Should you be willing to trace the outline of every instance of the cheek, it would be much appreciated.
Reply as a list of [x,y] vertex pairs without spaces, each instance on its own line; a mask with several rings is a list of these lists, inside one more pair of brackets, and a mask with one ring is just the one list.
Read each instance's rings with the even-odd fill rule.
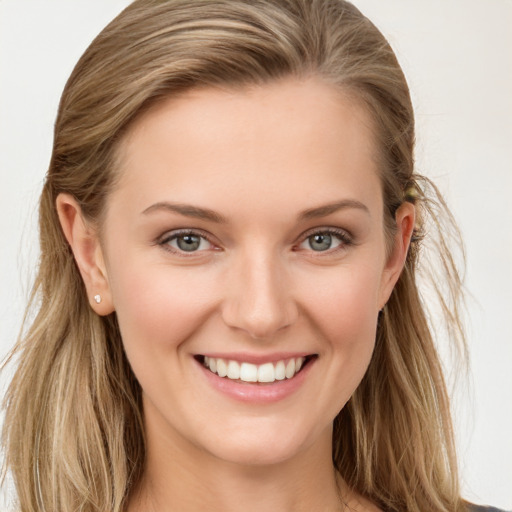
[[352,269],[348,267],[338,269],[331,275],[316,281],[315,292],[310,294],[308,301],[310,318],[321,338],[327,340],[325,344],[328,356],[332,358],[335,373],[333,377],[336,384],[343,388],[342,394],[345,401],[355,389],[365,373],[374,349],[378,311],[379,273],[376,266],[360,266]]
[[358,333],[366,332],[365,326],[374,324],[377,316],[380,279],[380,275],[376,266],[363,266],[359,265],[356,269],[348,267],[339,269],[315,281],[315,286],[308,299],[310,306],[309,308],[324,328],[336,332],[347,334],[351,333],[355,339]]
[[142,351],[146,353],[167,348],[172,349],[191,336],[211,309],[215,299],[211,293],[212,287],[208,280],[208,276],[199,276],[184,269],[174,269],[161,265],[134,263],[130,264],[125,261],[117,265],[111,284],[112,293],[122,337],[128,356],[134,351]]
[[332,269],[323,269],[312,278],[311,274],[303,275],[299,284],[302,310],[304,312],[306,325],[312,326],[315,345],[319,352],[321,368],[321,391],[316,397],[317,417],[324,417],[331,422],[351,397],[365,375],[374,350],[378,311],[378,292],[380,283],[379,262],[369,261],[366,265],[359,261],[357,265],[342,265]]

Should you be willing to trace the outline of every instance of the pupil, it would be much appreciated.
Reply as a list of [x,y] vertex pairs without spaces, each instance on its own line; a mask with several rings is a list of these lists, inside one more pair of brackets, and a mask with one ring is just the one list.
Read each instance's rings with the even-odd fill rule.
[[177,245],[181,250],[190,252],[198,249],[200,245],[200,237],[193,235],[184,235],[177,238]]
[[318,251],[323,251],[328,250],[331,246],[332,239],[330,235],[326,234],[318,234],[310,237],[309,242],[312,249]]

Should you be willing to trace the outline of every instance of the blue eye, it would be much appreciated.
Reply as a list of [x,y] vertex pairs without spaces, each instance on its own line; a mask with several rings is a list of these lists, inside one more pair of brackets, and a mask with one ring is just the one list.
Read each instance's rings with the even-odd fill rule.
[[159,243],[163,246],[175,252],[192,253],[212,249],[213,245],[210,241],[200,234],[193,232],[178,232],[166,237]]
[[343,246],[349,245],[351,241],[347,233],[340,230],[324,230],[322,231],[318,231],[311,234],[304,239],[299,246],[300,249],[310,250],[316,252],[324,252],[337,249]]
[[329,234],[316,234],[308,237],[307,241],[311,249],[315,251],[325,251],[331,249],[333,244],[333,237]]

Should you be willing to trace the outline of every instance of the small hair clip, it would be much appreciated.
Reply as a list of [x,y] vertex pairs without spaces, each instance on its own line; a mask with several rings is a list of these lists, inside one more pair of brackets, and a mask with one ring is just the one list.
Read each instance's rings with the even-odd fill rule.
[[420,194],[417,186],[413,183],[412,182],[404,191],[404,195],[403,193],[404,200],[413,203],[415,203],[418,198],[419,198]]

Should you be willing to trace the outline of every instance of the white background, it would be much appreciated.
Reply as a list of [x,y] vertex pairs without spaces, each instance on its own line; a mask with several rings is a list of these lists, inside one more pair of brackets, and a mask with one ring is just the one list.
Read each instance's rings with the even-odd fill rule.
[[[472,375],[459,379],[458,392],[454,394],[454,408],[465,497],[475,501],[512,509],[512,106],[512,0],[355,0],[356,4],[387,36],[395,50],[409,80],[416,109],[418,138],[417,155],[418,170],[434,179],[447,197],[465,237],[467,249],[467,286],[469,293],[468,335],[471,353]],[[129,3],[124,0],[0,0],[0,356],[5,355],[14,342],[21,320],[37,256],[36,212],[38,196],[50,155],[53,124],[60,94],[73,65],[91,40],[112,17]],[[1,380],[2,391],[9,377],[5,373]]]

